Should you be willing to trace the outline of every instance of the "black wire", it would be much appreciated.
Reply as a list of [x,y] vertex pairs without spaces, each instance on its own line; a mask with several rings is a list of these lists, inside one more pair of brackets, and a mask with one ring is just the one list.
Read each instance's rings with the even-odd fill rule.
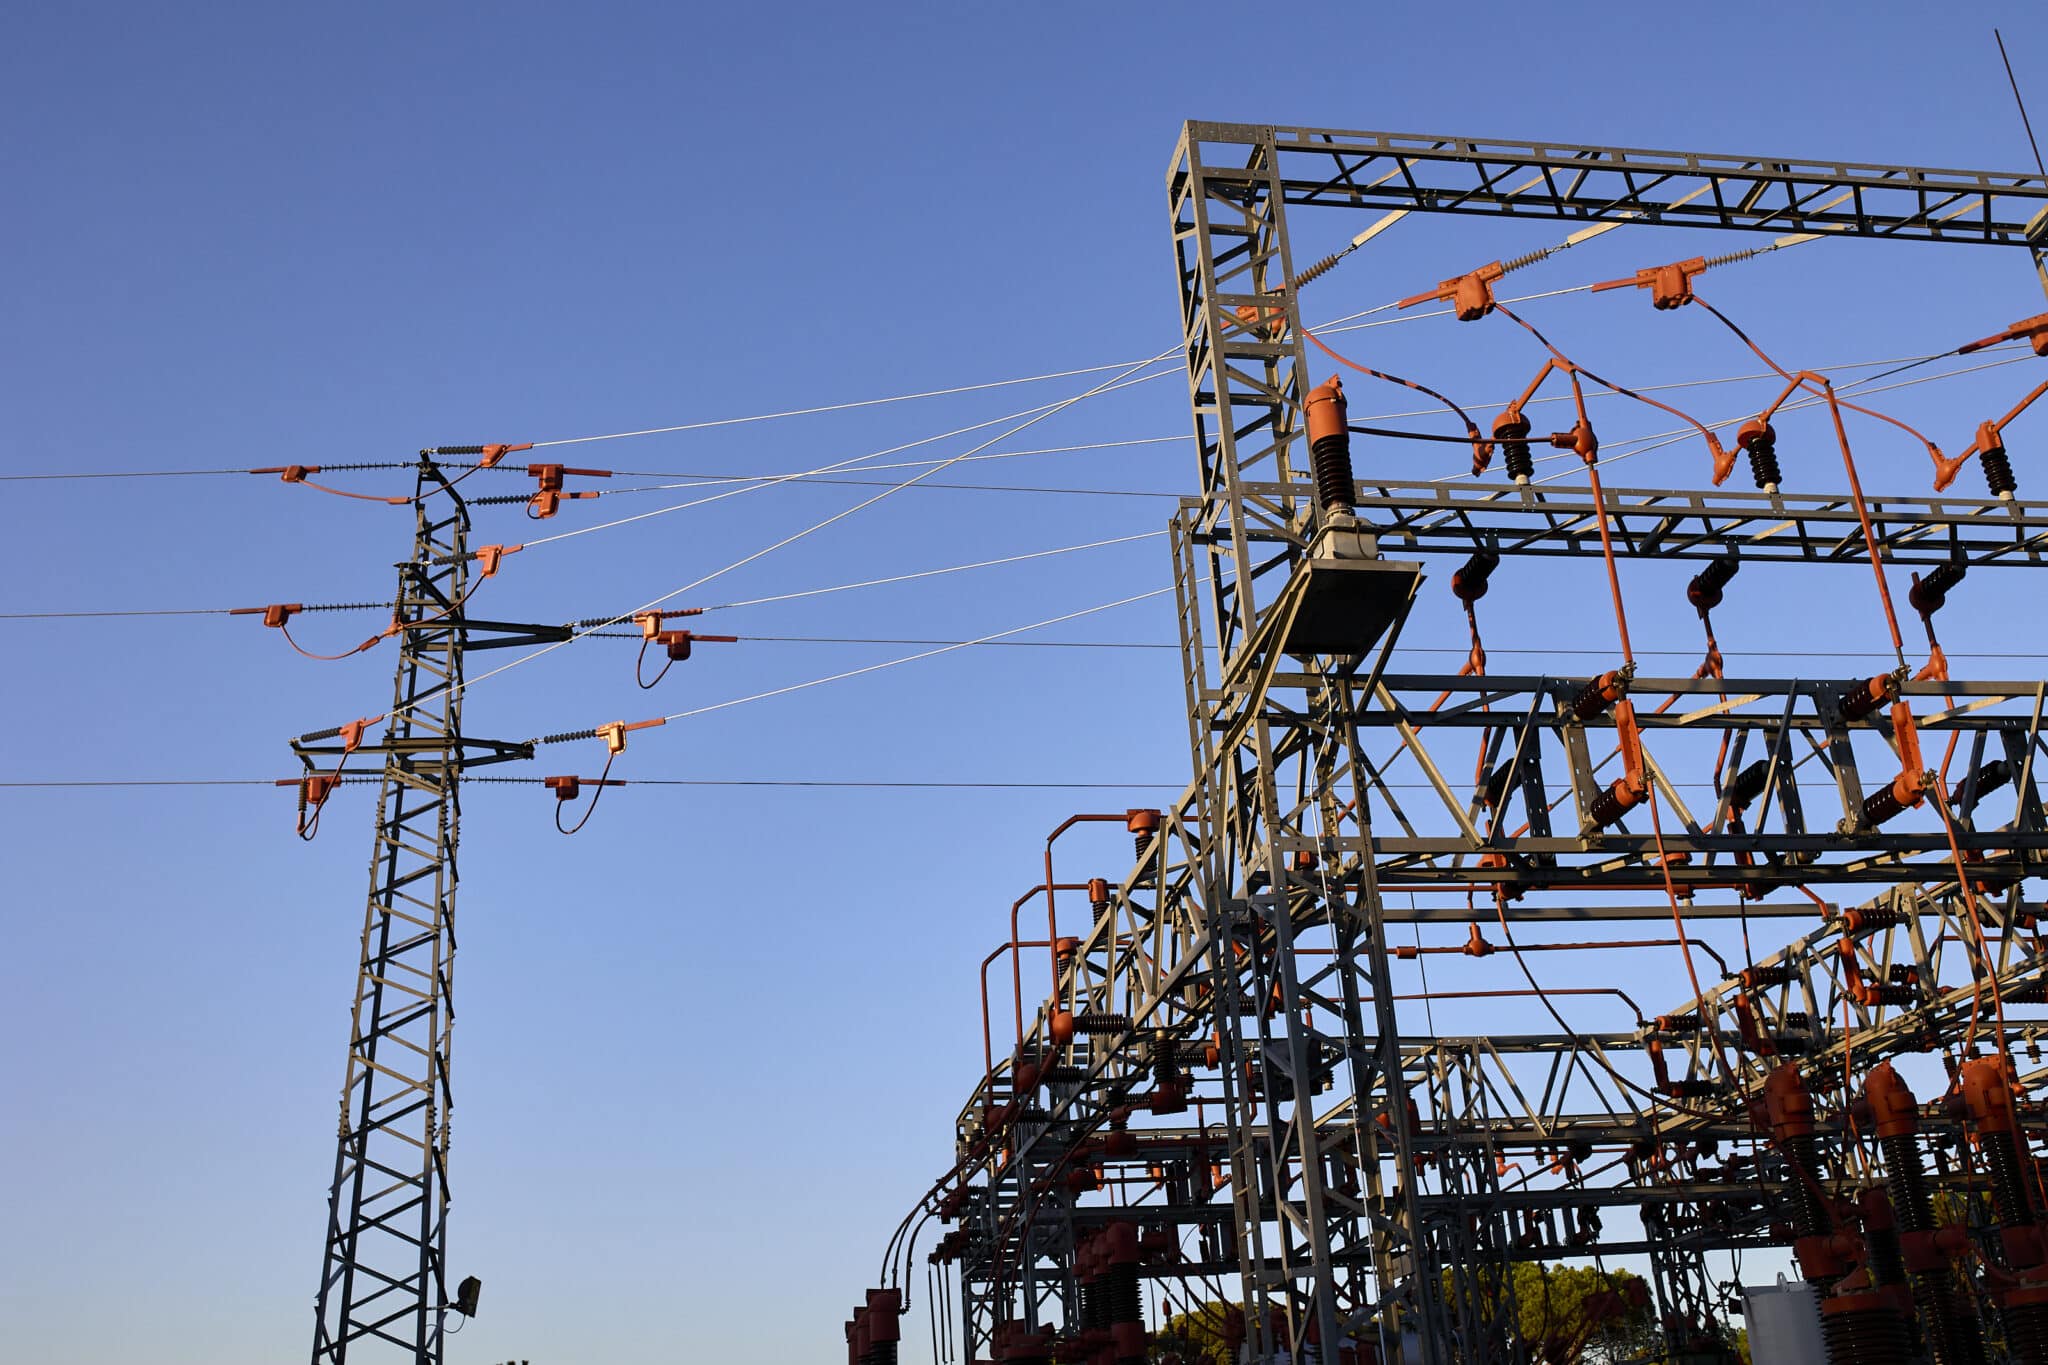
[[[9,620],[38,619],[69,619],[123,617],[144,617],[231,614],[239,609],[157,609],[0,613],[0,619]],[[334,604],[303,605],[298,608],[300,613],[372,610],[389,610],[390,603],[346,603]]]
[[1490,438],[1476,437],[1468,435],[1455,436],[1358,425],[1349,425],[1346,430],[1353,433],[1403,439],[1457,444],[1468,447],[1477,444],[1492,447],[1500,443]]
[[0,481],[31,481],[141,478],[234,475],[245,475],[250,472],[245,469],[205,469],[199,470],[131,471],[120,472],[21,474],[0,475]]

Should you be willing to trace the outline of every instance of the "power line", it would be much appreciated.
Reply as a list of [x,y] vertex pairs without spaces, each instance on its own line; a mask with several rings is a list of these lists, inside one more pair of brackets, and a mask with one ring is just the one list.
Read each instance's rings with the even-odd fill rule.
[[1154,364],[1172,357],[1176,352],[1176,347],[1146,361],[1095,366],[1031,376],[878,398],[730,418],[716,419],[656,428],[536,442],[536,449],[747,424],[792,417],[850,410],[937,397],[949,396]]
[[[695,579],[620,616],[608,620],[603,626],[617,625],[642,612],[651,611],[704,584],[751,563],[869,507],[947,466],[943,463],[830,516]],[[1106,391],[1124,381],[1135,365],[1109,380],[1031,416],[974,449],[954,457],[955,461],[981,451],[1057,412]],[[582,632],[569,639],[541,647],[473,678],[454,685],[455,691],[466,691],[482,680],[503,673],[573,643],[591,632]]]
[[[616,780],[622,785],[681,787],[793,787],[867,789],[1104,790],[1152,788],[1179,791],[1185,784],[1141,782],[979,781],[671,778]],[[296,779],[122,779],[0,781],[0,789],[182,788],[251,786],[264,787],[290,786]],[[463,783],[539,785],[546,779],[538,777],[464,777]],[[377,779],[367,773],[359,779],[352,775],[342,777],[343,785],[369,784]]]
[[[68,471],[22,474],[0,474],[0,482],[231,476],[246,476],[251,472],[245,468],[139,471],[76,472]],[[682,471],[616,470],[617,476],[741,482],[759,479],[803,479],[819,482],[829,481],[806,474],[714,475]],[[975,455],[973,459],[1000,459],[1189,440],[1192,436],[1176,435],[1117,442],[1091,443],[1023,451]],[[1817,374],[1892,365],[1898,368],[1870,378],[1869,383],[1951,355],[1953,350],[1928,355],[1853,362],[1814,367]],[[1658,385],[1636,386],[1639,393],[1661,392],[1763,380],[1776,377],[1766,372],[1681,381]],[[777,417],[904,401],[920,395],[903,396],[773,414],[761,414],[700,424],[713,426],[762,421]],[[993,389],[1061,376],[1105,372],[1118,366],[1094,366],[1042,376],[993,382],[930,392],[937,394]],[[1332,323],[1314,329],[1328,335],[1446,315],[1451,310],[1439,310],[1371,323]],[[323,465],[328,470],[413,469],[411,462],[391,461]],[[1449,410],[1437,407],[1362,416],[1361,421],[1394,420],[1441,414]],[[1511,304],[1585,291],[1590,285],[1572,289],[1502,300]],[[1569,395],[1542,395],[1524,406],[1569,401]],[[591,490],[605,496],[651,490],[614,488]],[[493,465],[495,471],[524,474],[523,467],[515,464]],[[1603,391],[1587,394],[1588,400],[1621,396]],[[1470,405],[1480,410],[1505,406],[1496,402]],[[911,461],[901,465],[866,465],[870,469],[909,467]],[[1376,307],[1350,316],[1360,317],[1383,310]],[[652,429],[661,431],[694,429],[687,427]],[[536,448],[561,442],[539,442]],[[1175,353],[1164,352],[1159,360]]]
[[960,649],[995,642],[1004,638],[1161,596],[1173,591],[1171,586],[1131,596],[974,639],[948,644],[913,654],[745,696],[669,714],[663,720],[676,720],[705,714],[752,702],[771,698],[933,657]]

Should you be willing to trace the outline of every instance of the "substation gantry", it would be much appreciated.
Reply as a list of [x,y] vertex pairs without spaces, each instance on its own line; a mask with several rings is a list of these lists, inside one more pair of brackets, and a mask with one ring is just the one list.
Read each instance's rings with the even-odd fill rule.
[[[2044,1136],[2040,908],[2025,892],[2048,847],[2036,767],[2048,682],[1955,679],[1935,643],[1933,615],[1966,574],[2048,567],[2048,503],[2020,500],[1996,422],[1973,445],[1993,497],[1877,495],[1857,485],[1838,395],[1818,375],[1789,387],[1835,412],[1849,494],[1783,490],[1768,411],[1725,443],[1704,427],[1717,485],[1746,453],[1757,492],[1603,487],[1584,401],[1570,431],[1534,435],[1516,403],[1485,437],[1468,419],[1473,478],[1405,483],[1353,468],[1342,386],[1312,383],[1297,292],[1333,262],[1300,267],[1289,247],[1289,210],[1445,213],[2021,247],[2039,259],[2048,225],[2043,177],[1294,128],[1188,123],[1167,177],[1201,484],[1172,519],[1176,606],[1194,778],[1170,808],[1109,814],[1136,835],[1137,861],[1121,879],[1057,880],[1047,839],[1044,883],[1018,900],[991,963],[1009,956],[1015,1020],[957,1118],[953,1163],[895,1231],[880,1280],[844,1327],[852,1365],[894,1362],[918,1235],[934,1220],[947,1228],[926,1256],[940,1357],[1030,1365],[1146,1360],[1145,1284],[1170,1307],[1208,1304],[1237,1358],[1475,1365],[1576,1359],[1577,1343],[1531,1341],[1519,1323],[1514,1265],[1633,1257],[1648,1273],[1589,1307],[1591,1317],[1646,1310],[1663,1360],[1733,1361],[1709,1253],[1788,1247],[1813,1292],[1834,1364],[2048,1362],[2048,1198],[2033,1146]],[[1397,671],[1397,644],[1430,563],[1470,615],[1497,566],[1548,558],[1605,563],[1621,647],[1591,673],[1487,673],[1481,644],[1460,673]],[[1724,676],[1710,615],[1734,580],[1792,598],[1800,567],[1874,570],[1900,669],[1829,679]],[[1683,608],[1706,625],[1705,660],[1691,677],[1638,671],[1622,602],[1632,567],[1661,559],[1694,569]],[[1682,952],[1693,975],[1688,999],[1636,1005],[1641,969],[1615,968],[1612,987],[1544,988],[1541,949]],[[1930,648],[1928,668],[1908,670],[1886,581],[1909,572]],[[1415,1031],[1390,964],[1428,957],[1432,1012],[1473,1026]],[[1735,920],[1787,942],[1708,965],[1701,925]],[[1431,292],[1473,321],[1495,311],[1499,262]],[[1591,487],[1543,488],[1528,478],[1532,443],[1582,457]],[[1476,1011],[1509,994],[1543,1005],[1553,1030],[1504,1033]],[[1661,309],[1692,304],[1698,258],[1639,275]],[[1514,959],[1529,989],[1456,990],[1465,963]],[[1582,993],[1618,997],[1633,1027],[1580,1029]],[[1462,947],[1396,942],[1409,924],[1463,926]],[[1987,338],[2048,348],[2048,315]],[[1557,385],[1594,378],[1553,350]],[[1945,490],[1958,463],[1930,445]]]

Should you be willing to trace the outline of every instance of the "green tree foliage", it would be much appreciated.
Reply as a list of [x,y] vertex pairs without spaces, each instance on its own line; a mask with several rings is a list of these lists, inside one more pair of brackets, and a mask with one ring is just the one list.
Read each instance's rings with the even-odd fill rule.
[[[1590,1267],[1553,1267],[1534,1262],[1517,1262],[1512,1269],[1516,1334],[1528,1345],[1531,1359],[1545,1365],[1589,1365],[1635,1358],[1653,1347],[1654,1324],[1647,1284],[1628,1271],[1603,1272]],[[1468,1281],[1482,1297],[1496,1291],[1483,1275]],[[1446,1294],[1451,1293],[1451,1281],[1446,1277]]]
[[1150,1357],[1154,1363],[1177,1359],[1183,1365],[1235,1365],[1222,1333],[1225,1315],[1233,1306],[1218,1302],[1200,1304],[1186,1312],[1171,1316],[1154,1336]]
[[[1640,1277],[1624,1270],[1603,1273],[1590,1267],[1550,1266],[1523,1261],[1512,1268],[1517,1333],[1529,1347],[1529,1358],[1540,1365],[1609,1365],[1613,1362],[1654,1358],[1658,1345],[1648,1286]],[[1151,1361],[1161,1363],[1176,1359],[1183,1365],[1235,1365],[1222,1330],[1231,1305],[1212,1301],[1170,1317],[1153,1338]],[[1479,1278],[1478,1293],[1491,1292],[1484,1277]]]

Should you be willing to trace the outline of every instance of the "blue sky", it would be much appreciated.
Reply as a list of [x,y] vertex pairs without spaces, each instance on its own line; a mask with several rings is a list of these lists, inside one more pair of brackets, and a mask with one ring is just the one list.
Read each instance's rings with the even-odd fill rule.
[[[1193,117],[2007,169],[2031,164],[1990,35],[2000,24],[2040,117],[2048,118],[2048,22],[2026,5],[1723,6],[1661,26],[1642,6],[1085,6],[760,8],[502,5],[43,7],[11,13],[0,49],[10,322],[0,338],[5,473],[172,470],[403,459],[422,445],[555,439],[763,413],[1143,359],[1177,342],[1163,177],[1181,120]],[[456,1362],[826,1358],[900,1211],[949,1159],[950,1123],[979,1066],[974,975],[1049,828],[1072,811],[1157,803],[1187,775],[1177,663],[1170,651],[980,648],[742,707],[635,739],[623,776],[1127,783],[1129,791],[627,788],[569,842],[536,789],[478,788],[465,805],[451,1271],[485,1278],[484,1314],[450,1345]],[[12,887],[0,908],[14,970],[0,1009],[0,1336],[21,1360],[258,1362],[307,1345],[368,841],[368,792],[344,791],[314,845],[293,840],[289,798],[266,787],[0,791]],[[313,665],[249,619],[5,620],[3,779],[269,778],[288,771],[286,737],[383,709],[391,653]],[[240,477],[7,483],[6,611],[168,609],[388,599],[409,514]],[[1805,365],[1924,354],[1988,332],[2042,305],[2016,253],[1827,242],[1730,271],[1714,297]],[[1159,530],[1171,497],[909,491],[708,587],[705,606]],[[623,611],[877,491],[805,483],[515,555],[477,603],[492,615],[548,620]],[[705,628],[760,635],[966,639],[1165,586],[1158,538],[1002,568],[715,614]],[[516,738],[742,696],[909,653],[905,646],[762,642],[710,648],[643,696],[619,647],[593,640],[476,688],[469,728]],[[1096,375],[934,400],[571,448],[576,462],[657,476],[812,468],[1081,393]],[[1751,373],[1753,364],[1702,318],[1654,315],[1634,297],[1574,295],[1530,315],[1636,384]],[[1316,286],[1312,316],[1358,311],[1563,234],[1545,226],[1408,220]],[[1355,354],[1483,402],[1511,397],[1537,362],[1505,328],[1437,320],[1354,334]],[[955,466],[940,480],[1174,495],[1193,486],[1191,449],[1171,441]],[[1048,418],[1009,450],[1185,436],[1185,386],[1172,375]],[[1495,648],[1607,643],[1591,581],[1501,583],[1487,605]],[[1859,596],[1852,611],[1772,599],[1721,620],[1724,649],[1871,648],[1877,624]],[[1697,253],[1700,237],[1624,231],[1522,276],[1534,293]],[[1899,404],[1955,444],[2023,388],[2024,367],[1906,391]],[[1046,631],[1066,641],[1167,642],[1172,612],[1159,598]],[[1999,647],[1994,594],[1952,607],[1950,649]],[[550,528],[569,529],[690,497],[671,491],[574,504]],[[1087,829],[1069,839],[1075,873],[1122,874],[1126,839]],[[1872,447],[1865,477],[1897,492],[1926,487],[1914,451]],[[1698,482],[1697,456],[1674,447],[1611,482]],[[1638,642],[1693,648],[1690,616],[1646,611]],[[309,618],[309,648],[352,645],[376,617]],[[1463,623],[1439,600],[1407,639],[1458,645]],[[1296,252],[1312,259],[1356,227],[1304,216]],[[1422,447],[1360,457],[1452,474],[1457,459]],[[516,506],[480,515],[480,541],[526,537]],[[1415,406],[1353,385],[1355,417]],[[1658,960],[1645,990],[1681,994],[1678,964]],[[390,474],[348,486],[406,493]]]

